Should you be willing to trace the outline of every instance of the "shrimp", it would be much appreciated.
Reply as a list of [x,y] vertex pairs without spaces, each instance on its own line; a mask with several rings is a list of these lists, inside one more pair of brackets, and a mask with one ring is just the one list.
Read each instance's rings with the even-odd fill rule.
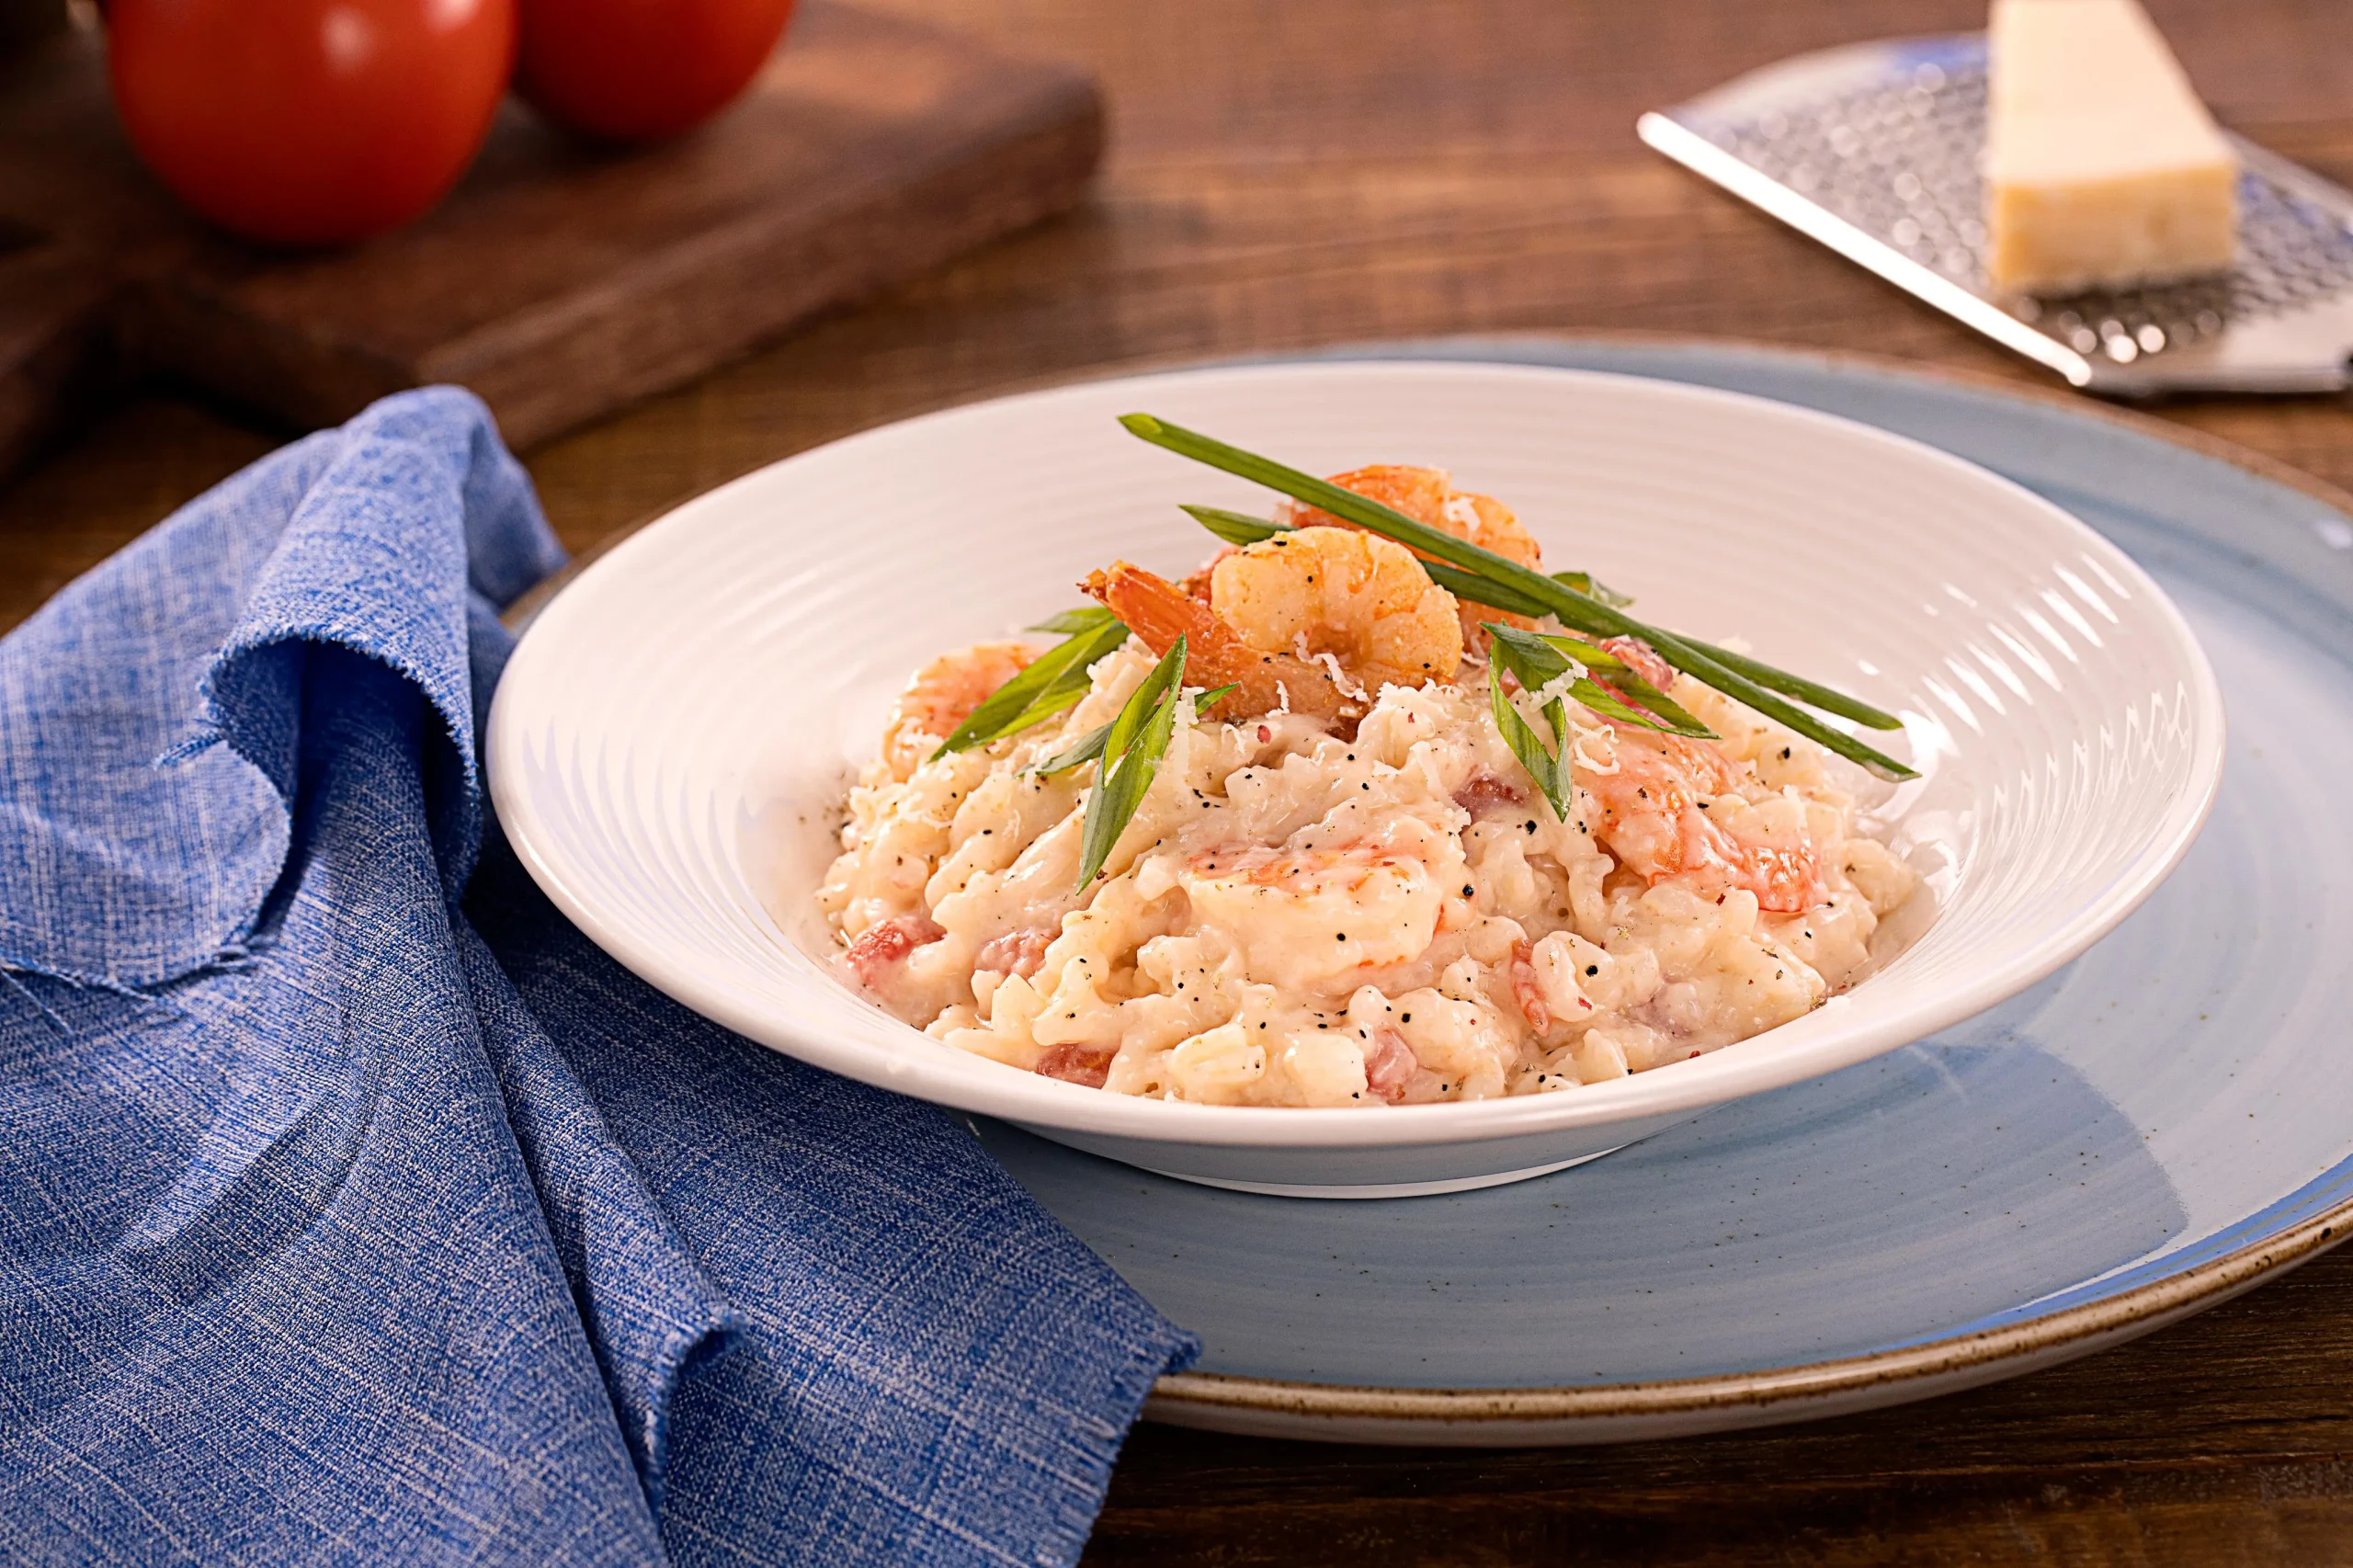
[[[1382,504],[1412,518],[1534,570],[1540,570],[1540,547],[1506,506],[1486,495],[1456,491],[1445,470],[1395,465],[1373,465],[1330,476],[1328,483]],[[1526,618],[1467,601],[1460,606],[1460,621],[1465,647],[1483,653],[1489,640],[1482,626],[1490,620],[1532,631],[1536,623]],[[1279,505],[1275,518],[1302,528],[1324,526],[1355,527],[1324,511],[1294,500]]]
[[1764,911],[1797,914],[1824,898],[1818,854],[1802,832],[1760,833],[1744,820],[1735,764],[1713,743],[1614,724],[1616,769],[1609,774],[1577,772],[1601,810],[1597,839],[1622,863],[1655,886],[1670,880],[1711,895],[1742,888],[1755,894]]
[[1352,725],[1370,707],[1336,686],[1326,669],[1286,653],[1262,653],[1254,649],[1202,599],[1187,595],[1178,585],[1121,561],[1082,580],[1081,588],[1107,607],[1154,652],[1163,654],[1182,635],[1188,642],[1187,682],[1205,687],[1231,684],[1237,687],[1212,706],[1228,719],[1282,710]]
[[1309,659],[1333,653],[1344,671],[1362,686],[1419,686],[1452,678],[1462,656],[1453,595],[1431,582],[1408,550],[1381,537],[1354,529],[1305,528],[1260,542],[1220,560],[1211,574],[1211,608],[1256,649],[1302,651]]
[[1361,530],[1311,527],[1227,553],[1213,565],[1207,603],[1126,562],[1092,575],[1081,585],[1121,618],[1154,652],[1165,653],[1181,634],[1188,639],[1188,681],[1203,687],[1233,683],[1240,688],[1219,703],[1223,712],[1237,716],[1283,708],[1353,726],[1383,685],[1419,686],[1453,677],[1461,658],[1461,642],[1453,596],[1430,582],[1409,551]]
[[1400,824],[1382,838],[1320,847],[1220,846],[1194,853],[1175,875],[1197,922],[1221,932],[1244,953],[1252,977],[1296,990],[1350,983],[1370,969],[1411,961],[1427,950],[1445,912],[1446,884],[1431,858],[1442,852],[1431,832]]
[[936,659],[916,673],[893,707],[885,732],[882,753],[894,778],[904,782],[989,695],[1032,662],[1032,651],[1018,643],[983,643]]

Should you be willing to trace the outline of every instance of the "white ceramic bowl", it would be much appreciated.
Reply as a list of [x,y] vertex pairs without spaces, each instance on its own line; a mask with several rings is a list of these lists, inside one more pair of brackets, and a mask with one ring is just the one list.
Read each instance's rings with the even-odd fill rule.
[[[543,888],[603,949],[656,986],[731,1028],[817,1065],[1160,1172],[1214,1184],[1315,1196],[1390,1196],[1487,1185],[1588,1159],[1733,1099],[1832,1071],[1952,1025],[2050,974],[2118,924],[2178,862],[2211,804],[2222,759],[2223,715],[2213,673],[2174,606],[2131,560],[2056,507],[1967,462],[1854,423],[1740,395],[1613,375],[1492,365],[1356,361],[1220,369],[1090,383],[958,409],[862,434],[762,470],[683,506],[590,566],[531,626],[497,689],[487,738],[490,781],[505,829]],[[832,855],[840,799],[904,676],[940,651],[1013,630],[1075,602],[1074,580],[1115,556],[1189,570],[1211,547],[1176,502],[1266,508],[1267,494],[1136,441],[1112,416],[1150,411],[1318,472],[1376,461],[1434,462],[1517,507],[1555,566],[1580,565],[1639,597],[1645,618],[1716,640],[1745,637],[1761,658],[1836,683],[1905,718],[1907,754],[1923,775],[1886,804],[1899,847],[1925,872],[1935,919],[1885,968],[1803,1018],[1704,1057],[1569,1092],[1476,1103],[1338,1110],[1202,1107],[1120,1096],[1026,1074],[939,1044],[868,1006],[832,978],[811,895]]]

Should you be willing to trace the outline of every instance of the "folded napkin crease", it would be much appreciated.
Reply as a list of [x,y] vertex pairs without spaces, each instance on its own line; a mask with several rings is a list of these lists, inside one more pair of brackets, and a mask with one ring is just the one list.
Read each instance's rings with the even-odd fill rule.
[[9,1561],[1070,1562],[1083,1544],[1120,1439],[1155,1379],[1196,1348],[1032,1201],[945,1115],[761,1051],[656,994],[589,945],[540,894],[488,820],[475,736],[509,642],[495,610],[562,561],[524,475],[472,397],[443,388],[386,399],[347,426],[294,444],[200,498],[60,595],[0,646],[0,1557]]

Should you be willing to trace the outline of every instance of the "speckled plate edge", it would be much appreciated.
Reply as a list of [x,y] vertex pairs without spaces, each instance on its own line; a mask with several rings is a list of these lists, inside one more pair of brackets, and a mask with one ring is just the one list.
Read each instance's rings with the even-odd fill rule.
[[1750,1373],[1662,1381],[1563,1388],[1427,1390],[1303,1383],[1196,1373],[1164,1375],[1145,1406],[1146,1419],[1242,1434],[1343,1442],[1485,1447],[1628,1441],[1795,1422],[1900,1403],[2014,1377],[2127,1341],[2220,1303],[2336,1245],[2353,1219],[2352,1199],[2257,1244],[2118,1296],[2005,1327],[1859,1357]]
[[[1687,1380],[1552,1388],[1394,1389],[1181,1372],[1161,1378],[1143,1412],[1147,1419],[1241,1434],[1336,1442],[1497,1447],[1634,1441],[1810,1420],[1901,1403],[2008,1379],[2118,1345],[2220,1303],[2338,1244],[2353,1226],[2350,1195],[2224,1253],[2100,1299],[2016,1322],[1853,1358]],[[1279,359],[1418,357],[1469,361],[1553,364],[1719,385],[1702,377],[1674,375],[1673,358],[1705,355],[1963,392],[2048,409],[2056,416],[2108,424],[2303,494],[2339,515],[2353,517],[2353,496],[2267,457],[2204,434],[2074,395],[1982,375],[1921,369],[1870,355],[1824,353],[1663,335],[1613,334],[1427,339],[1264,358]],[[2271,1210],[2299,1208],[2291,1193]]]

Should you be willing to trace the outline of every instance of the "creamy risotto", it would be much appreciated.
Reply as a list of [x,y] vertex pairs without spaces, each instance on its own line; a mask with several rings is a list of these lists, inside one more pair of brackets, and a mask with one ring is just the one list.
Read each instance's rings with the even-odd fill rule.
[[[1568,701],[1570,675],[1533,690],[1490,676],[1492,626],[1557,627],[1455,599],[1404,547],[1292,506],[1275,518],[1299,530],[1235,551],[1181,584],[1120,563],[1086,585],[1119,618],[1074,705],[990,744],[943,751],[941,742],[1034,656],[1024,644],[990,644],[947,656],[918,675],[849,800],[841,851],[818,897],[842,943],[841,971],[896,1016],[949,1044],[1017,1068],[1124,1094],[1230,1105],[1329,1107],[1409,1104],[1566,1090],[1708,1052],[1799,1017],[1859,978],[1880,921],[1913,894],[1915,873],[1858,821],[1864,772],[1670,667],[1640,641],[1612,642],[1620,688],[1661,695],[1715,738],[1663,733],[1610,711],[1612,689]],[[1105,762],[1068,760],[1123,712],[1181,632],[1184,678],[1169,689],[1163,753],[1094,876],[1080,886],[1089,805]],[[1534,544],[1497,503],[1455,493],[1438,470],[1361,470],[1335,481],[1532,564]],[[1549,792],[1501,727],[1514,717],[1544,734],[1552,700],[1566,722]]]

